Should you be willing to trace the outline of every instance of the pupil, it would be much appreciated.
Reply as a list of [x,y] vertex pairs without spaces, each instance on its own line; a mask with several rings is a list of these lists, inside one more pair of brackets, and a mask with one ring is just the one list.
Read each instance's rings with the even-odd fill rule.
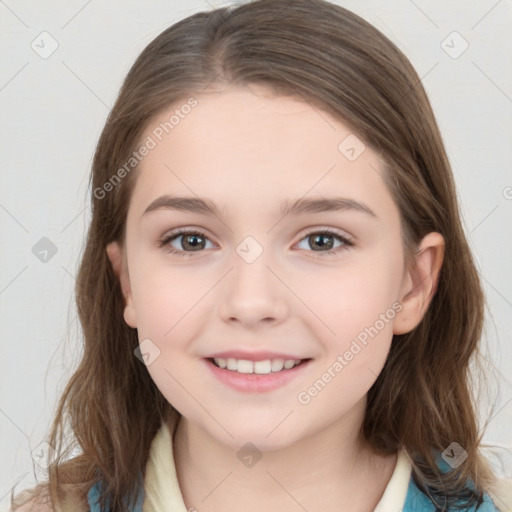
[[[315,245],[321,248],[326,248],[331,249],[333,246],[332,238],[331,235],[313,235],[309,237],[311,246],[316,250]],[[201,242],[197,241],[202,239],[197,235],[189,235],[183,238],[185,242],[183,246],[188,245],[189,247],[194,249],[201,248]]]
[[[185,242],[185,246],[189,245],[188,246],[195,249],[196,248],[201,248],[200,246],[200,242],[196,241],[199,239],[200,241],[201,237],[197,235],[189,235],[183,238]],[[195,240],[190,243],[191,239]]]
[[[316,242],[321,248],[323,247],[332,248],[333,244],[332,241],[332,237],[329,235],[313,235],[309,238],[311,243],[313,241],[312,245],[314,249],[314,246]],[[326,242],[326,238],[327,240],[331,239],[331,241]]]

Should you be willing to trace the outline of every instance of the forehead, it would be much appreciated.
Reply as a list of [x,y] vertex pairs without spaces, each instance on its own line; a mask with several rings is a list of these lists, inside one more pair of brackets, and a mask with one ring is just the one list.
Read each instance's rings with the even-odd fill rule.
[[318,195],[356,195],[358,200],[376,203],[391,201],[382,178],[383,164],[376,153],[364,144],[342,121],[298,98],[274,95],[269,89],[255,85],[229,88],[195,95],[197,103],[194,108],[180,109],[185,103],[175,103],[155,117],[145,130],[142,140],[151,139],[154,146],[142,160],[137,170],[138,175],[132,201],[140,214],[150,201],[165,193],[215,198],[220,206],[258,208],[263,197],[268,202],[301,197],[307,194]]

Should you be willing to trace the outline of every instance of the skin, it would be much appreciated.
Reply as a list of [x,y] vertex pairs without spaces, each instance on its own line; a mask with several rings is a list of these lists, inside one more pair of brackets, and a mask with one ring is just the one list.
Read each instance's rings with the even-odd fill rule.
[[[419,243],[415,269],[405,270],[399,212],[381,176],[383,163],[369,147],[354,161],[349,161],[337,148],[351,131],[342,122],[296,98],[275,96],[262,86],[228,87],[197,94],[198,106],[142,160],[128,213],[125,246],[113,241],[106,249],[126,297],[125,321],[138,331],[139,341],[149,338],[160,350],[160,355],[146,368],[165,397],[182,415],[174,440],[174,456],[185,505],[201,511],[354,510],[373,510],[385,490],[395,466],[396,456],[378,457],[357,439],[364,416],[367,393],[384,366],[393,335],[410,331],[421,321],[436,285],[445,247],[440,233],[430,233]],[[227,387],[212,376],[202,358],[212,353],[241,347],[250,350],[277,350],[314,359],[306,370],[286,385],[272,392],[248,394]],[[356,336],[395,304],[403,308],[308,404],[298,403],[297,394],[309,388],[347,350]],[[280,216],[279,209],[282,200],[336,195],[366,203],[377,217],[353,210]],[[207,198],[218,204],[223,217],[161,209],[142,216],[149,203],[164,193]],[[178,227],[200,230],[206,238],[200,251],[192,251],[180,235],[165,247],[157,247],[160,239]],[[328,255],[306,236],[311,227],[317,234],[327,227],[354,243],[346,247],[336,238],[327,239],[339,252]],[[249,235],[264,249],[252,264],[241,258],[235,248]],[[238,450],[249,441],[262,452],[262,457],[253,467],[246,467],[237,457]],[[144,139],[178,107],[174,105],[157,117],[143,135]],[[169,247],[186,252],[192,257],[169,254]]]

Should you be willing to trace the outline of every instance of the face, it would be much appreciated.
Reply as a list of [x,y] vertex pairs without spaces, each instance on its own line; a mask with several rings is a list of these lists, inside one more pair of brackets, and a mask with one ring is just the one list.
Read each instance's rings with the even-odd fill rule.
[[[399,212],[382,178],[383,165],[374,151],[362,145],[342,122],[296,99],[275,96],[260,86],[225,89],[196,96],[198,103],[161,141],[153,134],[156,127],[168,120],[179,105],[174,105],[152,121],[142,138],[150,137],[157,143],[142,160],[129,206],[125,246],[110,244],[109,255],[114,264],[118,261],[126,301],[125,321],[136,329],[147,358],[147,370],[164,396],[185,418],[224,444],[238,448],[249,439],[261,449],[275,449],[297,441],[349,417],[362,402],[384,365],[394,334],[408,327],[404,299],[413,282],[405,270]],[[246,374],[248,365],[238,359],[270,360],[278,369],[278,355],[306,361],[295,367],[264,375]],[[234,362],[240,372],[216,368],[207,358],[229,351],[238,352]],[[218,208],[214,213],[182,200],[174,207],[161,196],[201,199]],[[331,208],[321,203],[283,213],[298,201],[329,199]],[[267,371],[263,362],[257,368]]]

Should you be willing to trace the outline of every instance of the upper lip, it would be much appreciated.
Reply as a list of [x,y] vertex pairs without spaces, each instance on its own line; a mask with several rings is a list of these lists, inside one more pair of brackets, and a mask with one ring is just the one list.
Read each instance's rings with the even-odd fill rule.
[[235,350],[231,351],[225,351],[212,354],[205,357],[210,358],[223,358],[221,359],[233,358],[239,360],[257,361],[278,359],[291,360],[296,360],[309,359],[300,356],[270,351],[249,352],[241,350]]

